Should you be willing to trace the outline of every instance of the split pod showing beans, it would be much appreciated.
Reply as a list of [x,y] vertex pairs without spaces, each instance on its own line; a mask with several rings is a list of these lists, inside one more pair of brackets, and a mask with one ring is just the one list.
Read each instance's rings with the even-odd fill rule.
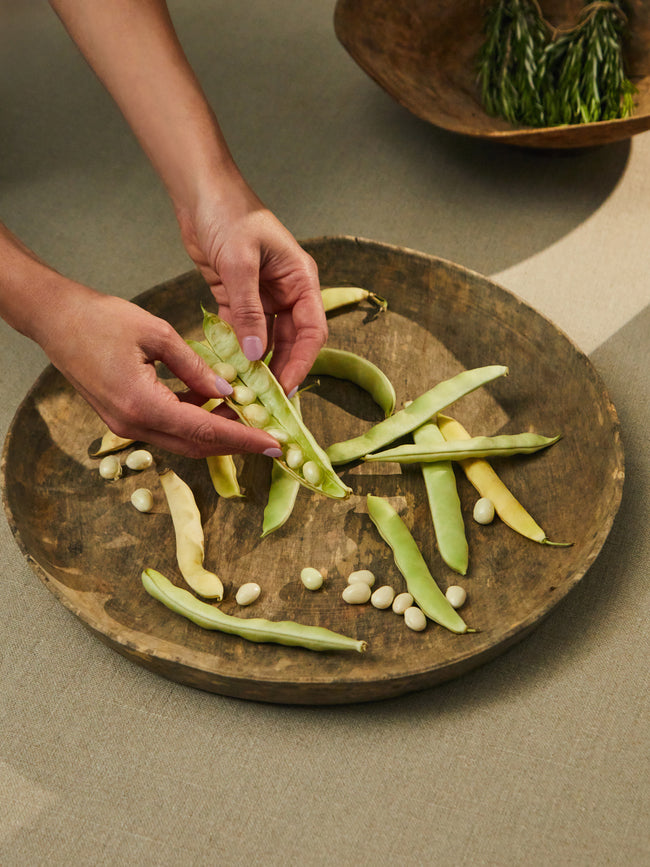
[[[220,364],[227,363],[236,371],[237,378],[232,382],[233,388],[238,385],[247,386],[256,396],[255,402],[240,405],[229,396],[225,400],[245,424],[267,430],[278,439],[284,455],[277,459],[288,473],[303,485],[311,490],[336,499],[345,499],[352,491],[336,474],[324,450],[320,447],[266,364],[262,361],[249,361],[243,352],[231,326],[215,314],[204,311],[203,326],[207,344],[191,341],[187,342],[215,371]],[[292,455],[291,466],[288,461],[288,454]]]

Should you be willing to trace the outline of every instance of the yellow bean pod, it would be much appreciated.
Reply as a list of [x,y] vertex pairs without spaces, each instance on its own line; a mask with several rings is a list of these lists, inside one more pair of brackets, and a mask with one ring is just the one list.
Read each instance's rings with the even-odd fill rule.
[[123,449],[133,444],[135,441],[131,439],[120,437],[107,428],[103,435],[97,451],[93,452],[91,456],[96,457],[100,457]]
[[192,490],[173,470],[167,469],[160,474],[160,481],[168,503],[176,536],[176,552],[179,569],[187,584],[201,596],[222,601],[224,589],[222,583],[217,575],[205,569],[203,565],[204,555],[204,535],[199,511]]
[[382,311],[386,310],[388,306],[387,301],[383,298],[368,290],[360,287],[350,286],[342,287],[326,287],[321,289],[321,295],[325,312],[328,312],[358,303],[364,300],[367,300],[374,304]]
[[232,455],[217,455],[213,456],[208,456],[206,460],[210,476],[214,489],[219,496],[226,498],[231,498],[243,496],[239,485],[236,467]]
[[[545,532],[536,522],[498,476],[488,461],[482,458],[473,458],[458,461],[468,479],[481,496],[491,500],[497,513],[503,522],[517,533],[538,543],[556,546],[568,546],[573,543],[550,542]],[[439,413],[437,417],[438,427],[446,441],[466,439],[471,439],[470,435],[460,423],[454,419]]]

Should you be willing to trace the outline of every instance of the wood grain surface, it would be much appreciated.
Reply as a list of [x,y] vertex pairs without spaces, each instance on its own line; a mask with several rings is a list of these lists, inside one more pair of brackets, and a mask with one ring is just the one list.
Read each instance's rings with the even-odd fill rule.
[[[399,405],[461,369],[496,363],[509,365],[510,375],[463,399],[450,410],[474,433],[533,431],[564,437],[544,454],[493,462],[504,479],[553,539],[574,541],[573,548],[547,548],[520,537],[498,521],[484,528],[470,520],[476,494],[463,477],[457,477],[470,546],[470,570],[463,580],[444,565],[437,551],[419,468],[374,463],[339,469],[354,493],[347,501],[333,501],[301,489],[292,518],[280,531],[260,540],[271,463],[262,456],[236,457],[244,498],[221,500],[212,488],[206,464],[153,449],[156,466],[138,474],[128,471],[116,483],[102,480],[91,452],[103,430],[102,422],[55,369],[47,367],[18,409],[6,440],[3,455],[3,498],[10,526],[31,567],[56,597],[112,648],[165,677],[216,693],[271,702],[327,704],[375,700],[433,686],[486,662],[529,633],[577,583],[598,554],[618,509],[623,481],[623,454],[617,417],[603,385],[589,361],[555,326],[503,288],[454,264],[410,251],[359,239],[343,237],[314,239],[303,244],[318,262],[322,285],[359,284],[389,299],[389,311],[380,315],[369,304],[330,317],[330,345],[361,353],[381,367],[394,383]],[[369,642],[368,653],[326,653],[254,643],[204,630],[171,612],[147,595],[140,584],[141,569],[152,566],[182,585],[175,561],[174,532],[156,472],[171,466],[194,490],[206,531],[206,565],[220,574],[225,586],[224,612],[323,625]],[[404,582],[366,513],[366,494],[389,496],[411,529],[442,589],[459,582],[469,593],[462,615],[477,633],[459,636],[431,623],[423,633],[411,633],[397,615],[368,606],[347,606],[340,597],[350,570],[370,567],[382,582],[404,590]],[[362,432],[383,414],[355,385],[324,378],[301,398],[304,418],[322,445]],[[191,271],[136,298],[142,306],[171,322],[184,337],[200,337],[201,303],[216,309],[201,276]],[[237,586],[253,579],[263,587],[260,600],[248,609],[238,609],[233,598]],[[155,502],[152,514],[140,514],[129,503],[130,492],[141,485],[152,488]],[[323,590],[311,593],[302,586],[299,571],[308,564],[328,573]]]
[[[638,89],[635,114],[629,118],[578,125],[540,128],[514,127],[504,120],[489,116],[483,109],[476,81],[476,59],[483,40],[483,16],[487,0],[411,0],[404,2],[389,0],[338,0],[334,17],[335,31],[341,43],[359,66],[397,101],[415,115],[439,127],[467,135],[522,146],[540,148],[581,148],[619,141],[650,129],[650,4],[641,0],[628,2],[630,37],[627,48],[630,77]],[[558,27],[572,26],[584,4],[581,0],[543,0],[541,6],[549,22]]]

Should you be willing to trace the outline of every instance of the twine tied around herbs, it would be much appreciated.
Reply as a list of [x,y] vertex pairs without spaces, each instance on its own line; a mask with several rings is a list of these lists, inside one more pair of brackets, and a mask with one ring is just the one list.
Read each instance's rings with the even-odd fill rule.
[[485,109],[489,114],[502,117],[512,124],[535,127],[585,123],[629,116],[634,109],[633,96],[636,90],[625,74],[622,47],[622,35],[629,21],[619,2],[611,0],[594,0],[585,4],[575,25],[568,27],[555,27],[545,18],[538,0],[492,0],[485,17],[485,40],[478,57],[478,80]]

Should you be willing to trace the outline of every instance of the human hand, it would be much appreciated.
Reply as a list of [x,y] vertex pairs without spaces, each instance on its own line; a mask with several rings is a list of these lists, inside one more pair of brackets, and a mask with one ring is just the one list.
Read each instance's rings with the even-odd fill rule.
[[[244,425],[216,411],[211,413],[196,405],[233,390],[224,380],[217,380],[207,364],[194,352],[168,323],[128,301],[100,293],[73,283],[59,299],[53,313],[48,316],[46,333],[38,339],[52,362],[96,411],[114,433],[195,458],[209,455],[260,452],[275,456],[278,443],[267,433]],[[175,394],[157,377],[154,361],[162,361],[190,390],[185,394]]]
[[203,275],[219,305],[219,315],[231,323],[247,356],[252,360],[262,358],[268,348],[273,348],[271,368],[288,394],[300,385],[327,338],[327,328],[321,297],[316,264],[281,223],[263,205],[239,175],[220,179],[220,188],[211,195],[204,191],[200,205],[193,210],[176,208],[185,246]]

